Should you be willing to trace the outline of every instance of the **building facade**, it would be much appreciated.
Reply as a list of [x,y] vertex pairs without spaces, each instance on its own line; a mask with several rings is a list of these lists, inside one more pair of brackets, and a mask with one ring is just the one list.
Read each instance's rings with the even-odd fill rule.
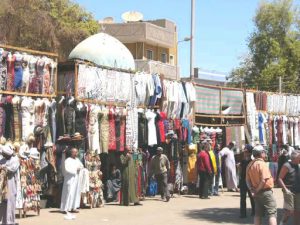
[[169,79],[180,79],[180,73],[178,65],[177,32],[176,24],[171,21],[164,19],[159,19],[159,20],[135,22],[119,23],[102,23],[101,26],[105,30],[100,30],[120,40],[130,51],[134,57],[137,71],[143,71],[151,73],[158,73]]

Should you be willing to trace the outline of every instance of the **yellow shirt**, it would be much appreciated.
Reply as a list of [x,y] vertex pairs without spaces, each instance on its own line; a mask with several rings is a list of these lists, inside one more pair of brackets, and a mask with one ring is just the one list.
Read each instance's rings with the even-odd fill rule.
[[209,152],[209,154],[212,164],[212,168],[215,175],[217,175],[217,167],[216,158],[214,153],[211,149]]

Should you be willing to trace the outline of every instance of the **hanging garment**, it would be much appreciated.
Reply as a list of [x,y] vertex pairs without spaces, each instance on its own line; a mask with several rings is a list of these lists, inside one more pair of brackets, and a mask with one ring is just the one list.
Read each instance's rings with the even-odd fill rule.
[[100,138],[101,152],[103,153],[107,153],[109,149],[109,121],[108,114],[109,116],[109,111],[106,107],[100,112],[99,116],[100,116],[99,122],[100,126]]
[[98,119],[99,113],[99,107],[93,105],[91,106],[90,106],[88,118],[88,138],[89,150],[95,151],[98,154],[100,154],[102,149],[99,144],[99,123]]
[[8,77],[7,67],[6,52],[0,50],[0,90],[6,90],[7,86],[7,75]]
[[5,133],[5,129],[6,117],[6,113],[4,107],[4,103],[2,102],[1,101],[5,100],[3,99],[4,100],[1,99],[0,104],[0,137],[2,137]]
[[138,115],[138,144],[141,148],[148,145],[148,122],[146,117],[144,113],[143,112],[139,112]]
[[150,111],[147,111],[145,114],[146,117],[148,121],[148,145],[151,146],[156,145],[157,143],[157,137],[155,123],[156,114]]
[[56,129],[56,120],[57,108],[57,104],[55,100],[53,99],[49,106],[48,110],[49,120],[48,118],[49,122],[50,129],[52,141],[54,144],[56,140],[57,127]]
[[[126,145],[131,149],[137,149],[138,145],[138,112],[136,108],[129,108],[127,112],[126,127]],[[155,130],[155,126],[154,124],[154,128]]]
[[35,93],[37,93],[41,94],[43,89],[43,79],[45,63],[46,63],[44,59],[45,58],[41,58],[37,61],[36,66],[36,74],[35,89]]
[[121,152],[124,151],[125,147],[125,138],[126,120],[126,116],[124,116],[122,112],[118,112],[115,117],[115,121],[116,135],[116,150]]
[[30,98],[25,97],[22,99],[21,106],[22,125],[22,140],[25,141],[27,140],[28,136],[32,133],[33,133],[35,125],[34,126],[35,117],[34,108],[35,108],[34,104],[34,100]]
[[13,109],[12,100],[12,96],[7,96],[6,98],[6,102],[4,106],[4,108],[6,116],[5,127],[5,132],[4,136],[7,140],[8,139],[14,140],[14,136],[13,121]]
[[[57,67],[57,63],[52,60],[50,64],[51,71],[50,74],[50,94],[54,94],[55,92],[55,77],[56,77],[55,75],[57,71],[56,72]],[[72,84],[71,80],[72,82],[72,78],[67,82],[71,82]],[[71,87],[68,87],[69,85],[66,86],[69,88]],[[70,93],[72,92],[67,92]]]
[[14,81],[14,90],[20,90],[22,86],[23,73],[22,60],[23,56],[19,54],[14,54],[15,61],[14,66],[14,72],[15,76]]
[[65,100],[59,100],[57,106],[57,114],[56,119],[57,129],[56,138],[59,138],[59,136],[63,136],[65,133],[65,128],[64,123],[65,125],[64,112],[65,104]]
[[66,134],[73,135],[75,132],[75,112],[74,108],[70,105],[67,105],[64,111],[64,116],[65,128]]
[[23,68],[22,86],[22,92],[28,93],[29,89],[30,77],[29,65],[30,57],[31,56],[25,55],[23,58],[22,64]]
[[159,98],[161,98],[162,94],[162,87],[160,79],[161,78],[157,75],[159,74],[154,74],[153,73],[152,78],[154,82],[154,92],[152,96],[151,97],[150,101],[149,106],[154,106]]
[[13,109],[13,115],[14,119],[13,121],[14,127],[13,125],[14,131],[14,140],[19,142],[21,140],[22,134],[21,124],[20,111],[20,104],[21,100],[20,97],[16,96],[12,99]]
[[77,106],[75,108],[75,132],[79,132],[83,137],[87,137],[87,107],[83,104],[77,104]]
[[42,93],[45,94],[50,94],[50,62],[51,64],[50,59],[47,59],[44,66],[43,73],[42,82],[43,80],[42,87]]
[[29,80],[29,92],[32,93],[39,93],[37,92],[36,91],[36,86],[38,85],[37,82],[36,66],[37,62],[37,58],[35,57],[31,57],[29,63],[29,75],[30,73]]
[[112,151],[115,151],[116,149],[116,129],[115,122],[116,124],[115,117],[115,113],[113,109],[111,108],[109,111],[109,116],[108,114],[109,120],[109,145],[108,149]]
[[14,89],[14,83],[15,75],[14,66],[15,60],[15,56],[13,56],[9,53],[7,57],[7,82],[6,80],[7,84],[7,91],[13,91]]

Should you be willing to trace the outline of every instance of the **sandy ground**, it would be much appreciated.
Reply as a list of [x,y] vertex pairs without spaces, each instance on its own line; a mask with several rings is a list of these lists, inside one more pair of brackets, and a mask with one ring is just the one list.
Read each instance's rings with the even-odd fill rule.
[[[179,225],[186,224],[191,225],[195,224],[199,225],[212,224],[252,224],[253,220],[249,215],[247,219],[239,219],[239,202],[240,198],[238,193],[225,192],[217,197],[212,197],[208,200],[204,200],[200,199],[196,196],[175,196],[168,203],[162,202],[158,196],[154,198],[148,198],[142,202],[143,206],[131,206],[127,207],[111,204],[107,204],[104,208],[92,209],[82,209],[77,215],[76,213],[77,218],[71,221],[65,220],[62,214],[56,209],[42,209],[40,216],[30,212],[27,218],[18,219],[19,225],[45,225],[52,224],[59,225],[70,224],[75,225],[79,224],[98,225],[154,225]],[[280,189],[275,189],[274,193],[277,201],[277,204],[281,209],[283,200],[282,194]],[[282,211],[279,210],[278,214],[281,215]],[[248,213],[250,216],[250,209],[248,209]],[[249,200],[247,205],[250,207]]]

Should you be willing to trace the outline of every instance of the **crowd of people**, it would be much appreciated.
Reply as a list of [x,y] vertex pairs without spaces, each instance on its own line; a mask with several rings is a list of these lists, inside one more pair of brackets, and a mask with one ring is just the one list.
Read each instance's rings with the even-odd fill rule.
[[[279,223],[283,225],[292,217],[295,225],[300,225],[300,151],[296,150],[288,151],[283,149],[279,161],[278,178],[272,177],[270,170],[266,163],[267,153],[263,146],[259,145],[252,146],[247,144],[243,151],[243,159],[236,164],[234,151],[235,143],[231,142],[223,149],[218,143],[213,150],[211,139],[205,139],[200,144],[196,164],[199,180],[199,199],[210,199],[210,196],[219,196],[219,188],[225,180],[228,191],[235,192],[240,192],[240,217],[244,219],[247,215],[246,199],[248,194],[251,204],[251,215],[254,216],[254,223],[258,225],[262,224],[262,217],[267,216],[270,225],[277,225],[277,207],[276,200],[273,194],[274,180],[276,179],[279,186],[282,188],[284,200],[284,213]],[[19,160],[11,146],[7,145],[1,147],[0,168],[0,186],[1,190],[0,197],[0,221],[4,224],[15,224],[16,190],[16,182],[18,171],[20,165]],[[111,165],[109,178],[106,183],[107,195],[107,201],[115,201],[125,206],[134,205],[141,205],[139,197],[136,196],[135,172],[134,162],[131,151],[127,149],[120,157],[121,164],[120,171],[115,165]],[[78,151],[75,147],[70,150],[70,157],[65,159],[63,168],[64,180],[62,192],[60,211],[66,214],[65,219],[74,219],[77,217],[72,213],[77,213],[81,202],[81,193],[79,188],[79,174],[82,170],[84,166],[78,158]],[[158,147],[156,154],[152,157],[149,169],[149,178],[157,180],[158,185],[158,189],[162,199],[166,202],[170,202],[170,191],[168,187],[168,175],[170,172],[170,163],[162,147]],[[226,179],[221,179],[223,174]],[[236,175],[239,170],[239,176]]]

